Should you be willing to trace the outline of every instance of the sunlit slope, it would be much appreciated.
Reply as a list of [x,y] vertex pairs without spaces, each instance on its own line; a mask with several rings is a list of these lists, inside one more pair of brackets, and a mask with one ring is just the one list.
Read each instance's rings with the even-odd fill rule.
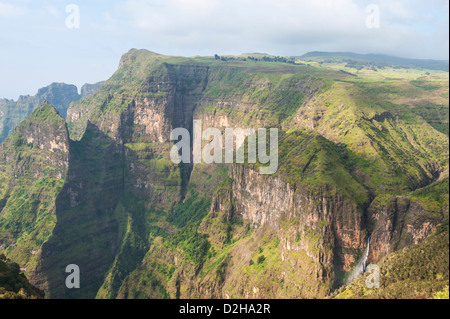
[[[34,255],[28,245],[10,234],[11,226],[4,227],[2,242],[8,241],[7,255],[33,268],[35,279],[51,298],[324,298],[344,283],[364,251],[371,234],[370,262],[376,262],[400,249],[420,243],[444,223],[448,215],[448,140],[442,114],[448,107],[448,74],[440,71],[386,68],[353,70],[340,64],[275,59],[266,55],[231,57],[174,57],[134,49],[123,56],[117,72],[92,95],[72,104],[68,111],[67,124],[71,139],[68,143],[69,168],[55,192],[52,233],[40,243],[41,253]],[[182,127],[191,132],[193,119],[202,120],[203,128],[279,128],[279,170],[266,177],[258,173],[261,164],[228,165],[175,164],[170,159],[172,129]],[[64,284],[64,267],[74,262],[83,269],[84,289],[68,291]],[[2,177],[5,185],[3,197],[13,180],[14,170],[5,164]],[[30,196],[30,180],[18,180],[15,187],[21,187],[23,198]],[[41,224],[31,214],[29,221],[19,221],[17,228],[36,227]],[[63,133],[40,130],[51,141]],[[52,171],[43,169],[41,173],[49,177]],[[7,208],[2,214],[12,220]]]

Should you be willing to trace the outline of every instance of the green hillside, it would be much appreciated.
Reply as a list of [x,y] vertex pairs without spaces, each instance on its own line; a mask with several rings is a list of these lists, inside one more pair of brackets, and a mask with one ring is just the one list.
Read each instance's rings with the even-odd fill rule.
[[0,255],[0,299],[41,299],[44,297],[44,293],[30,284],[25,276],[21,273],[20,266],[5,257],[5,255]]
[[[73,103],[68,110],[66,122],[47,103],[36,110],[0,147],[0,252],[26,268],[26,275],[51,298],[327,298],[339,290],[340,296],[363,296],[342,287],[364,253],[370,235],[369,262],[397,269],[417,259],[419,272],[402,272],[395,282],[420,282],[428,298],[445,290],[449,277],[439,267],[448,266],[441,234],[435,235],[448,221],[448,71],[386,66],[375,71],[372,67],[352,68],[342,61],[319,61],[307,58],[290,59],[261,54],[188,58],[162,55],[149,51],[132,49],[122,57],[118,70],[91,95]],[[192,133],[193,120],[202,120],[203,128],[279,128],[278,171],[271,175],[259,175],[260,164],[174,164],[170,159],[170,133],[175,128],[185,128]],[[65,286],[64,266],[74,263],[82,269],[83,289],[69,290]],[[377,296],[420,297],[402,292],[387,275],[387,281]],[[417,254],[418,245],[432,245],[432,254],[421,257]],[[406,259],[384,263],[409,248]],[[422,257],[440,264],[436,269],[420,261]],[[414,277],[431,272],[434,277]]]

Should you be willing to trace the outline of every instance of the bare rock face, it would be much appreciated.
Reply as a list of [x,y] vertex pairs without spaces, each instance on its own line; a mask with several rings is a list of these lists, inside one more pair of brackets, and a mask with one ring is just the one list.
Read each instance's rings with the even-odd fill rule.
[[[0,155],[5,163],[13,164],[16,168],[14,170],[16,176],[25,176],[31,174],[36,177],[51,176],[59,179],[63,179],[67,173],[69,158],[69,141],[67,128],[65,123],[56,110],[49,103],[45,102],[41,106],[32,113],[29,118],[18,126],[13,134],[1,147]],[[15,148],[24,148],[30,150],[31,156],[29,157],[22,155],[22,158],[12,151]],[[51,170],[44,170],[47,165]]]
[[[238,219],[249,228],[253,229],[251,237],[236,244],[230,251],[224,265],[224,271],[220,284],[213,287],[205,281],[198,283],[200,295],[210,296],[214,298],[267,298],[274,295],[289,298],[314,298],[326,296],[342,279],[340,273],[351,271],[354,263],[359,257],[359,252],[366,247],[367,234],[364,230],[363,214],[351,201],[342,196],[331,196],[325,189],[321,192],[315,192],[305,187],[291,185],[278,176],[263,176],[251,167],[234,164],[229,169],[229,180],[227,185],[219,190],[214,197],[209,214],[200,227],[201,232],[209,235],[211,242],[220,247],[220,243],[242,237],[242,230],[238,227],[226,227]],[[257,279],[243,267],[264,262],[265,268],[258,273]],[[272,248],[261,248],[266,245]]]
[[323,283],[328,283],[335,281],[335,272],[351,270],[350,265],[358,256],[354,253],[366,247],[366,233],[363,229],[363,223],[362,212],[355,208],[352,202],[340,196],[335,197],[319,193],[310,192],[307,188],[303,189],[295,189],[290,185],[277,176],[262,176],[249,167],[234,164],[230,169],[230,176],[232,180],[233,212],[258,231],[263,232],[272,232],[277,235],[280,241],[279,249],[282,261],[286,263],[299,263],[297,267],[301,268],[302,261],[294,257],[299,253],[305,254],[315,266],[308,271],[313,271],[313,277]]
[[171,123],[168,122],[163,112],[157,110],[164,109],[164,106],[168,104],[168,100],[164,99],[160,101],[147,99],[133,101],[135,102],[130,105],[129,111],[132,115],[132,124],[142,129],[137,129],[134,133],[147,138],[154,138],[150,142],[161,143],[168,142],[170,135]]
[[377,262],[389,254],[405,247],[412,245],[417,245],[435,231],[437,226],[444,221],[447,209],[447,219],[448,217],[448,208],[442,207],[442,210],[428,210],[417,200],[404,196],[394,196],[385,201],[375,200],[369,209],[369,213],[370,223],[373,228],[372,232],[371,241],[372,248],[369,257],[370,262]]
[[261,228],[267,225],[274,229],[278,228],[281,217],[281,214],[289,213],[291,215],[296,214],[294,202],[295,201],[294,192],[290,185],[285,183],[278,178],[265,178],[257,172],[242,166],[233,165],[231,170],[230,177],[234,179],[233,188],[233,195],[236,200],[235,209],[247,223],[248,221],[253,228]]

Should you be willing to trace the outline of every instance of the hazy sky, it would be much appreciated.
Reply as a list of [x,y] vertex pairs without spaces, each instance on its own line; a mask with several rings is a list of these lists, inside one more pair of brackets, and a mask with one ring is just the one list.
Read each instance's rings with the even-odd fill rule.
[[[108,79],[117,68],[121,55],[132,48],[143,48],[160,53],[186,56],[261,52],[284,56],[301,55],[310,51],[350,51],[360,53],[378,53],[417,58],[449,59],[449,0],[443,0],[100,0],[0,0],[0,97],[17,99],[19,95],[34,95],[39,88],[54,82],[62,82],[80,85]],[[367,5],[375,4],[379,10],[379,28],[375,23],[376,11],[367,11]],[[76,4],[80,11],[79,28],[69,28],[77,25],[76,12],[70,4]]]

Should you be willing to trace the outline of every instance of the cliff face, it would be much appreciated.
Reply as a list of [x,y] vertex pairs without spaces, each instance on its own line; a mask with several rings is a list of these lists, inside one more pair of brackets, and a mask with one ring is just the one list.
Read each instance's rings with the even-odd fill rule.
[[[93,297],[98,289],[109,264],[113,261],[118,246],[119,220],[124,217],[115,211],[123,190],[123,158],[114,141],[107,137],[94,126],[88,124],[84,138],[78,142],[71,141],[70,146],[69,168],[64,186],[58,194],[55,200],[55,214],[57,222],[51,236],[42,246],[42,251],[39,262],[30,279],[35,283],[47,291],[47,297],[56,298],[68,298]],[[69,290],[65,288],[65,273],[60,269],[65,269],[68,264],[77,264],[82,270],[84,290]]]
[[42,244],[49,239],[56,224],[55,207],[55,201],[64,184],[68,172],[70,147],[67,126],[56,110],[50,104],[44,103],[31,114],[28,119],[20,124],[15,130],[13,134],[0,145],[0,217],[0,227],[1,231],[0,242],[0,247],[8,256],[20,264],[28,275],[33,271],[41,257]]
[[[324,297],[335,284],[339,284],[341,279],[340,274],[345,271],[350,271],[352,263],[358,258],[357,252],[364,248],[367,234],[363,230],[364,225],[362,213],[351,200],[341,196],[330,196],[326,189],[314,191],[300,185],[292,186],[278,177],[263,177],[247,166],[232,165],[229,174],[232,179],[231,198],[233,217],[238,219],[249,225],[254,231],[253,237],[258,239],[269,236],[278,244],[267,251],[268,256],[264,255],[267,266],[260,274],[260,278],[255,283],[255,278],[239,271],[230,274],[230,278],[226,278],[222,297],[238,296],[246,298],[264,298],[280,294],[289,298],[303,298]],[[249,263],[255,252],[250,248],[243,262]],[[213,207],[213,211],[220,212],[222,207]],[[241,289],[236,291],[235,285]],[[250,285],[243,284],[242,280]]]
[[[267,226],[277,232],[281,242],[287,251],[293,250],[298,251],[304,250],[316,263],[327,268],[328,275],[332,274],[334,260],[345,262],[344,270],[350,271],[351,264],[358,257],[351,253],[343,253],[363,249],[366,245],[367,234],[364,230],[363,212],[356,207],[352,201],[342,196],[334,196],[327,194],[326,189],[313,192],[306,188],[302,190],[301,185],[294,190],[293,187],[278,177],[270,177],[266,179],[254,171],[243,166],[233,166],[230,176],[234,179],[233,188],[234,210],[240,214],[245,222],[257,229]],[[283,230],[283,223],[296,226]],[[333,247],[332,251],[327,251],[327,247]],[[335,252],[339,252],[336,257]]]
[[449,235],[448,230],[440,229],[426,240],[416,245],[412,245],[404,248],[394,253],[388,255],[377,263],[380,270],[380,276],[379,289],[367,289],[366,282],[370,273],[360,277],[350,285],[339,289],[333,296],[333,298],[342,299],[449,299],[449,288],[448,284],[449,276]]
[[[411,118],[405,123],[402,113],[389,104],[384,104],[358,86],[345,81],[347,76],[340,72],[324,72],[304,66],[270,65],[245,62],[224,63],[220,61],[163,56],[146,51],[132,50],[123,57],[116,73],[91,96],[71,104],[66,116],[71,139],[63,132],[32,126],[39,134],[31,134],[26,142],[38,150],[64,154],[57,158],[45,154],[50,166],[61,170],[41,173],[61,180],[51,197],[52,219],[47,237],[40,239],[33,263],[28,263],[33,282],[46,291],[49,298],[233,298],[323,298],[343,283],[362,255],[371,236],[370,260],[375,262],[398,249],[421,242],[448,218],[448,178],[438,179],[448,167],[448,139],[419,119]],[[173,144],[169,135],[174,128],[182,127],[191,132],[193,119],[203,120],[203,127],[242,128],[276,127],[280,129],[278,173],[268,176],[259,175],[261,164],[239,165],[173,164],[169,156]],[[68,291],[65,287],[64,267],[73,263],[80,266],[84,289]],[[22,243],[7,249],[8,256],[14,256],[14,249],[23,249],[22,261],[29,257]],[[3,181],[13,181],[14,171],[7,168],[1,177]],[[18,154],[4,151],[5,156],[4,163]],[[373,97],[376,105],[366,103]]]
[[71,102],[79,100],[81,98],[78,94],[76,86],[59,83],[54,83],[46,87],[40,89],[36,95],[32,96],[20,96],[17,101],[7,100],[4,99],[0,100],[0,142],[12,133],[14,129],[19,123],[27,118],[31,114],[33,110],[40,106],[45,101],[47,101],[54,106],[62,117],[65,118],[67,110]]
[[[361,118],[363,122],[357,124],[340,138],[331,137],[336,133],[322,127],[311,126],[329,141],[308,131],[284,135],[280,147],[280,172],[275,176],[265,177],[258,174],[254,167],[234,165],[228,169],[229,184],[214,191],[224,178],[219,169],[195,165],[174,165],[167,159],[171,144],[168,139],[173,128],[184,127],[192,131],[192,119],[201,119],[204,127],[247,127],[276,126],[290,115],[298,123],[308,123],[301,118],[316,101],[331,99],[330,91],[319,94],[320,90],[328,81],[301,74],[282,77],[265,77],[258,68],[242,73],[240,68],[195,64],[139,51],[131,51],[122,60],[118,71],[91,100],[72,105],[68,116],[74,138],[80,138],[88,120],[115,143],[120,151],[123,144],[125,164],[124,187],[147,213],[140,214],[123,201],[119,205],[121,211],[127,213],[127,231],[118,235],[119,245],[118,252],[99,293],[98,297],[221,297],[323,297],[335,286],[339,286],[357,263],[367,244],[367,238],[372,233],[373,260],[387,253],[378,231],[383,222],[371,223],[379,211],[371,201],[381,190],[390,188],[389,180],[378,182],[371,167],[353,165],[355,152],[372,152],[373,146],[366,141],[371,131],[383,124],[391,130],[392,116],[383,118],[384,110],[373,109],[377,124],[354,108],[353,101],[342,100],[338,108],[349,108],[349,120]],[[312,120],[317,125],[334,114],[335,110],[329,107]],[[180,215],[184,211],[198,217],[179,223],[173,215],[175,210]],[[384,146],[379,148],[378,167],[392,160],[386,158]],[[434,175],[425,171],[423,164],[419,169],[419,184]],[[135,224],[143,218],[151,221],[150,227],[139,229]],[[417,243],[432,231],[432,227],[415,237]],[[209,188],[208,176],[216,176],[216,185]],[[130,254],[143,261],[125,262],[125,258]],[[211,208],[201,210],[203,200],[212,202]],[[348,139],[362,133],[367,132],[355,142]],[[416,222],[412,227],[419,232],[423,224]],[[408,222],[399,221],[397,226],[407,228]],[[411,144],[401,144],[403,150],[415,146]],[[416,144],[427,139],[415,136]],[[200,251],[191,250],[191,245],[199,245]],[[144,281],[149,283],[140,288],[135,285]],[[387,172],[393,175],[404,176],[397,172]],[[437,218],[432,225],[443,221]],[[393,228],[388,234],[395,237]],[[413,243],[405,240],[403,246]],[[383,140],[375,139],[382,146]],[[170,271],[162,271],[166,266]]]
[[409,246],[419,244],[436,231],[436,230],[441,223],[448,221],[448,213],[449,208],[448,203],[448,177],[427,187],[401,196],[385,196],[374,201],[369,209],[369,228],[372,234],[371,243],[373,247],[370,252],[369,261],[376,263],[391,253]]

